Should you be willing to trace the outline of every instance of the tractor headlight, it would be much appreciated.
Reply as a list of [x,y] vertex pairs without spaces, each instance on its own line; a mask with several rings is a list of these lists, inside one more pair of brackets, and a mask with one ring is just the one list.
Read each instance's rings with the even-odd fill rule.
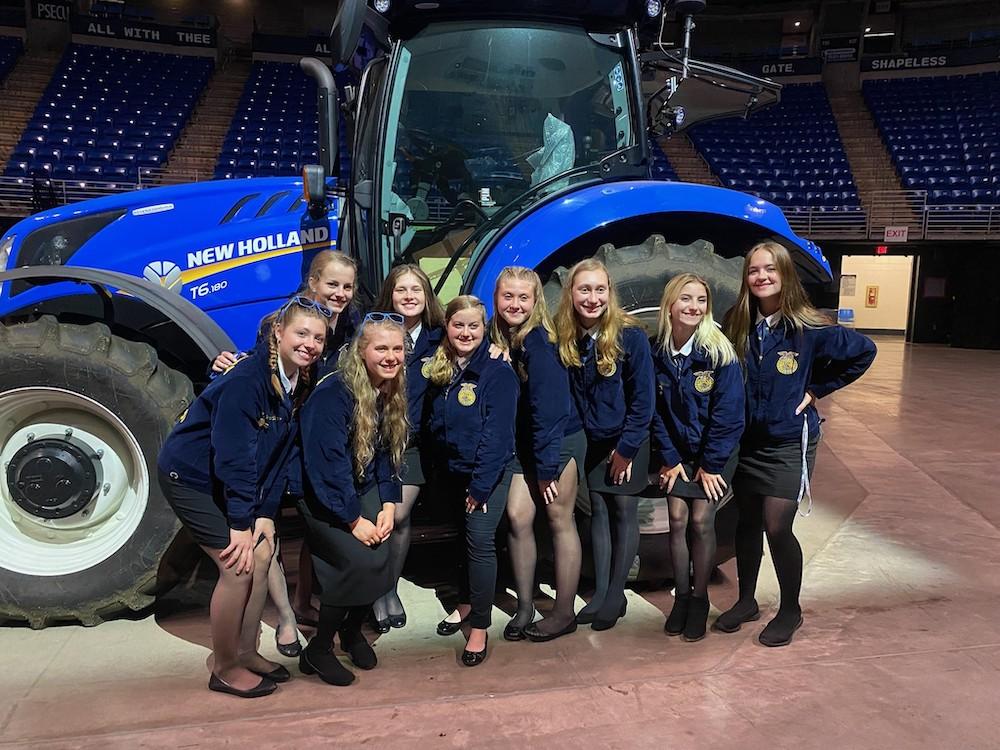
[[374,5],[376,11],[383,15],[387,13],[390,7],[390,0],[375,0]]
[[647,0],[646,5],[646,13],[649,18],[654,18],[660,15],[662,8],[662,4],[661,0]]

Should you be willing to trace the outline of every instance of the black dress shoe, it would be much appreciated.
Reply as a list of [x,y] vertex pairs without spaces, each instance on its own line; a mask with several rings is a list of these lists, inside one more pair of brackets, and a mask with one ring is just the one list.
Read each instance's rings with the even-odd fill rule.
[[674,636],[680,635],[683,631],[687,620],[689,607],[691,599],[690,593],[686,594],[675,594],[675,601],[670,613],[666,620],[664,628],[667,635]]
[[341,647],[349,656],[353,664],[361,669],[368,670],[374,669],[377,665],[377,657],[374,650],[364,637],[362,636],[345,643],[342,637],[341,642]]
[[254,698],[266,696],[274,692],[277,688],[277,684],[273,681],[265,677],[253,688],[246,690],[238,689],[227,683],[212,672],[208,686],[210,690],[228,694],[243,698]]
[[354,674],[340,663],[336,656],[330,651],[311,650],[308,646],[303,649],[299,659],[299,668],[302,673],[307,675],[316,674],[326,683],[338,686],[346,686],[351,684],[355,678]]
[[768,623],[758,637],[759,642],[763,645],[770,647],[781,647],[791,644],[795,631],[803,625],[803,617],[799,614],[796,619],[795,615],[785,616],[779,612],[777,616]]
[[279,664],[276,668],[269,672],[264,672],[249,668],[250,671],[276,683],[283,683],[289,681],[291,678],[291,674],[287,668]]
[[552,633],[547,633],[541,630],[537,627],[537,623],[530,624],[524,628],[524,635],[533,642],[545,642],[550,641],[565,635],[571,634],[577,630],[577,623],[574,618],[567,626],[560,630]]
[[389,625],[393,628],[399,629],[405,627],[407,622],[407,618],[405,612],[399,615],[389,615],[388,619]]
[[706,631],[707,620],[710,608],[710,604],[709,599],[691,596],[686,621],[682,635],[682,640],[689,642],[693,642],[698,641],[705,637]]
[[294,643],[286,644],[282,644],[278,639],[278,635],[276,630],[275,635],[276,650],[285,657],[294,658],[300,655],[302,648],[301,644],[297,637]]
[[503,632],[503,637],[506,641],[517,642],[525,639],[524,631],[526,626],[518,626],[513,624],[513,621],[512,621],[506,625]]
[[474,667],[484,662],[487,656],[488,642],[489,636],[487,632],[483,650],[479,652],[472,652],[464,649],[461,658],[462,664],[467,667]]
[[597,613],[596,611],[587,613],[581,610],[581,612],[576,615],[576,622],[581,625],[584,625],[593,623]]
[[713,629],[726,633],[733,633],[739,631],[743,623],[759,620],[761,616],[757,602],[754,600],[751,608],[741,607],[739,602],[731,608],[719,616],[713,625]]
[[386,618],[380,620],[373,617],[369,619],[374,632],[384,634],[389,632],[391,628],[390,619]]
[[610,629],[616,625],[618,620],[625,616],[627,609],[627,600],[622,602],[622,603],[618,616],[610,619],[606,619],[601,617],[600,611],[591,624],[591,628],[596,631],[602,631]]
[[468,615],[460,621],[456,623],[443,620],[438,623],[436,630],[437,634],[441,636],[450,636],[460,631],[463,624],[467,623]]

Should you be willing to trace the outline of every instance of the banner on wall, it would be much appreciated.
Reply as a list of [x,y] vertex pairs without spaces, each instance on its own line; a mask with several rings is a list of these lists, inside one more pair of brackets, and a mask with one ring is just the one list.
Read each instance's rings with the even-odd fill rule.
[[253,51],[261,53],[280,54],[299,56],[331,55],[328,38],[324,37],[299,37],[268,34],[254,33],[252,41]]
[[858,59],[860,44],[860,34],[850,35],[831,36],[823,37],[820,41],[820,50],[824,62],[850,62]]
[[215,29],[207,29],[170,26],[145,22],[136,22],[87,16],[76,16],[71,19],[72,33],[82,35],[103,38],[135,41],[189,47],[214,49],[217,45],[217,35]]
[[889,72],[899,70],[931,69],[1000,62],[1000,46],[978,48],[956,49],[889,55],[866,56],[862,58],[861,72]]
[[803,57],[790,59],[769,59],[743,60],[732,64],[733,67],[756,76],[768,78],[787,76],[819,75],[822,71],[822,61],[818,58]]
[[46,2],[30,2],[31,17],[36,20],[53,21],[62,23],[66,23],[70,22],[71,16],[71,3],[67,1],[53,0]]

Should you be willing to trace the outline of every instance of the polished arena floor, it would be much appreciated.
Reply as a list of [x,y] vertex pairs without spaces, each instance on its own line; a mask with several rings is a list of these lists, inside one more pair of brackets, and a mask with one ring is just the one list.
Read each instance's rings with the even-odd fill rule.
[[[670,592],[630,593],[628,615],[615,629],[597,634],[588,628],[549,644],[505,643],[500,635],[507,616],[496,610],[487,663],[473,670],[459,666],[462,637],[438,638],[433,626],[443,613],[431,591],[408,584],[402,589],[410,624],[377,640],[380,665],[347,688],[333,688],[299,675],[266,700],[245,701],[207,691],[208,621],[203,597],[168,601],[156,617],[108,623],[96,628],[0,629],[0,746],[136,748],[152,747],[521,748],[997,748],[996,696],[1000,687],[1000,507],[993,471],[1000,463],[1000,352],[904,345],[899,339],[880,339],[880,356],[864,381],[820,403],[826,430],[813,483],[816,506],[811,516],[795,522],[806,556],[803,596],[805,624],[790,647],[767,650],[754,640],[766,619],[729,636],[712,632],[704,641],[690,645],[661,632]],[[723,580],[710,589],[714,616],[735,598],[735,563],[722,567]],[[759,597],[767,618],[777,588],[772,573],[766,572]],[[263,653],[277,660],[271,628],[265,628]]]

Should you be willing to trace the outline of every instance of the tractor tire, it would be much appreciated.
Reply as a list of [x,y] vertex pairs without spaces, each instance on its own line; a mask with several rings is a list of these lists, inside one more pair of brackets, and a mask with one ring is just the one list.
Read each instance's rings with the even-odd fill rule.
[[[664,287],[673,276],[686,272],[696,273],[706,279],[711,288],[713,300],[713,315],[718,323],[726,311],[735,303],[740,288],[743,258],[725,259],[715,254],[713,245],[703,239],[685,246],[667,243],[662,235],[652,235],[640,245],[617,247],[610,243],[600,246],[593,257],[605,263],[613,277],[620,302],[625,309],[638,315],[651,335],[655,333],[656,319]],[[560,266],[552,274],[544,288],[546,300],[551,310],[555,309],[569,270]]]
[[160,560],[180,529],[179,522],[160,491],[156,466],[158,452],[176,419],[194,397],[190,379],[161,364],[153,347],[114,336],[104,324],[70,325],[45,316],[34,322],[0,327],[0,539],[0,620],[26,621],[33,629],[63,621],[94,625],[120,612],[143,609],[153,602]]

